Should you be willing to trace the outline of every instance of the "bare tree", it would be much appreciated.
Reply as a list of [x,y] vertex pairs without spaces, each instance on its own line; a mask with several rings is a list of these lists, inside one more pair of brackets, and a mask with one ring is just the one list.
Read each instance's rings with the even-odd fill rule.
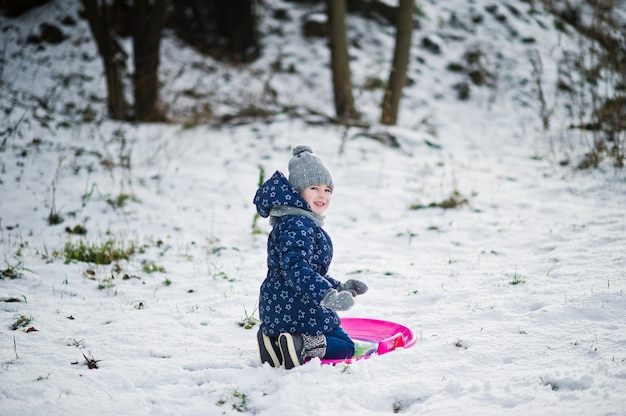
[[388,125],[396,125],[400,99],[402,94],[402,90],[406,82],[406,75],[410,53],[411,40],[413,28],[413,14],[414,0],[400,0],[399,5],[397,22],[396,41],[393,61],[387,86],[385,92],[382,104],[382,110],[381,123]]
[[112,21],[106,1],[88,0],[82,0],[82,4],[100,55],[102,59],[106,79],[107,89],[107,105],[110,117],[117,120],[124,120],[126,117],[127,104],[124,99],[123,92],[123,74],[126,63],[126,55],[114,36],[113,29],[114,25]]
[[158,74],[161,34],[165,19],[166,0],[134,0],[133,54],[135,70],[134,77],[135,119],[141,121],[163,121],[165,117],[158,108],[159,87]]
[[345,19],[346,13],[346,0],[327,0],[327,10],[329,22],[329,32],[331,56],[332,77],[334,93],[335,110],[337,117],[344,119],[356,118],[357,114],[355,110],[352,92],[351,75],[349,67],[349,60],[347,48],[347,40]]
[[258,45],[256,29],[256,9],[255,11],[256,0],[217,0],[217,26],[219,34],[222,38],[227,40],[229,56],[234,62],[250,62],[258,57]]

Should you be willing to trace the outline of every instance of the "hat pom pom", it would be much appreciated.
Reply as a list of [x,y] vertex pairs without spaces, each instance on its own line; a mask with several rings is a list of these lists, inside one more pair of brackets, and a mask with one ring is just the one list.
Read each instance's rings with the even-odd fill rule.
[[292,154],[293,156],[297,156],[302,153],[305,152],[314,153],[311,147],[307,145],[296,145],[296,146],[292,148]]

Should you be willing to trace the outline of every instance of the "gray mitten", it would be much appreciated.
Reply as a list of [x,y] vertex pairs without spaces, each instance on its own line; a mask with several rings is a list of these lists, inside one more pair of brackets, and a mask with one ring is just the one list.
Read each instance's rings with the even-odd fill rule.
[[321,302],[321,305],[327,308],[331,309],[335,311],[345,311],[349,309],[353,306],[354,302],[353,296],[350,292],[346,291],[338,291],[334,289],[329,289],[324,296]]
[[338,291],[348,291],[354,296],[360,295],[366,293],[368,289],[367,285],[361,281],[354,279],[348,279],[345,283],[341,283],[338,287]]

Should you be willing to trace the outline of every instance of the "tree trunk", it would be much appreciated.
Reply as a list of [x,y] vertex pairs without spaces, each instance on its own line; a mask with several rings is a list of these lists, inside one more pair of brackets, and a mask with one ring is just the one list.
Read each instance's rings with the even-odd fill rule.
[[135,0],[134,13],[135,22],[133,33],[134,80],[135,120],[148,122],[157,121],[163,121],[165,118],[158,108],[159,87],[158,82],[158,71],[160,50],[161,32],[164,25],[166,0]]
[[19,16],[28,11],[32,9],[40,6],[46,3],[50,2],[50,0],[0,0],[0,15],[11,17],[15,17]]
[[228,47],[228,57],[236,63],[249,62],[255,59],[258,55],[258,44],[256,36],[256,14],[254,8],[255,4],[255,0],[217,0],[218,12],[217,14],[218,32],[220,36],[227,39]]
[[400,0],[398,12],[396,42],[392,67],[390,73],[389,79],[382,103],[382,110],[381,123],[388,125],[396,125],[400,99],[402,94],[402,90],[406,82],[406,75],[410,53],[411,40],[413,28],[413,6],[414,0]]
[[125,120],[127,105],[124,99],[123,92],[123,73],[125,66],[126,56],[121,47],[115,39],[111,30],[113,24],[108,17],[106,2],[101,3],[91,0],[82,0],[83,7],[99,52],[103,63],[107,87],[107,105],[110,117],[117,120]]
[[331,55],[332,78],[333,84],[335,108],[337,117],[344,119],[356,118],[357,116],[354,106],[354,100],[352,94],[351,75],[349,67],[349,60],[347,48],[347,40],[345,19],[346,13],[346,0],[327,0],[327,8],[329,23],[329,36]]

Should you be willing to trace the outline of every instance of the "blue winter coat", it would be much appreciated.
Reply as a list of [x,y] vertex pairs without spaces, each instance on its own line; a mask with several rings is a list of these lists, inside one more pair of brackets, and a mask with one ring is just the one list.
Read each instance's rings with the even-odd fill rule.
[[[260,288],[259,309],[262,331],[269,336],[277,336],[283,332],[319,335],[335,329],[340,325],[340,317],[333,311],[319,304],[328,290],[336,287],[341,283],[326,275],[333,257],[333,247],[329,235],[309,217],[298,215],[289,215],[276,218],[267,243],[267,275]],[[287,205],[310,211],[308,205],[283,174],[277,171],[271,178],[262,185],[256,193],[254,200],[258,214],[267,218],[274,206]]]

